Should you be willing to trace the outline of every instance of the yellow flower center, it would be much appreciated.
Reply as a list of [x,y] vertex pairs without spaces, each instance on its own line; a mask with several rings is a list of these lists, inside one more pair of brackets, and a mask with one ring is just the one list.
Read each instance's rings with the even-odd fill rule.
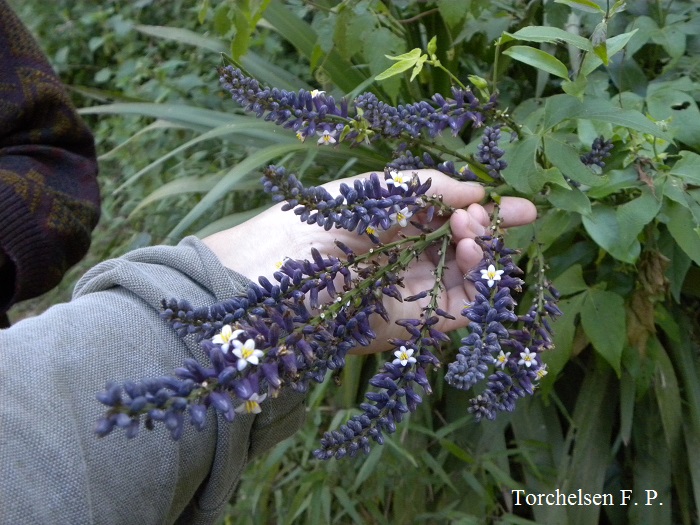
[[376,232],[376,231],[373,227],[369,226],[366,229],[366,233],[370,235],[374,235]]
[[400,355],[400,360],[405,361],[407,361],[408,360],[410,356],[408,355],[406,351],[402,351]]
[[245,345],[242,349],[242,356],[244,359],[248,359],[249,357],[253,355],[254,349],[251,349],[245,347]]
[[247,413],[252,413],[259,407],[259,403],[256,401],[250,400],[246,400],[245,403],[245,408]]
[[400,212],[397,212],[397,222],[401,222],[402,221],[406,218],[404,214]]

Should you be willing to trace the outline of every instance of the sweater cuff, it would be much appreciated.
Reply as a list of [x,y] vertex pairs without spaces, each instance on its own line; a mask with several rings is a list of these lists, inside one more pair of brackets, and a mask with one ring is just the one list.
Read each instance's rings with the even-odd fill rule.
[[44,233],[37,225],[29,209],[10,186],[0,186],[0,247],[14,268],[14,277],[9,283],[4,279],[0,281],[0,311],[6,311],[13,304],[30,296],[30,291],[26,290],[25,284],[35,282],[43,283],[46,279],[45,275],[47,270],[42,263],[43,259],[35,254],[52,253],[51,245],[46,241]]

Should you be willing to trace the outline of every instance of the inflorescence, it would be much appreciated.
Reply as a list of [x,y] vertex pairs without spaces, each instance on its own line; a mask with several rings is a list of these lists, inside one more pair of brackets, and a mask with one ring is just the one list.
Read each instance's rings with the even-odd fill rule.
[[[344,367],[347,353],[355,347],[369,345],[376,337],[369,320],[375,315],[404,328],[405,337],[391,339],[392,357],[369,382],[374,390],[367,393],[359,414],[337,429],[325,433],[315,456],[321,459],[338,458],[368,451],[372,441],[379,443],[432,392],[428,374],[446,359],[441,346],[451,339],[437,328],[440,318],[455,318],[438,306],[451,234],[448,221],[434,231],[426,226],[436,212],[442,215],[454,212],[437,196],[427,194],[432,181],[405,176],[405,170],[434,167],[460,180],[478,179],[467,165],[457,171],[451,161],[436,162],[428,151],[414,157],[406,143],[424,135],[432,139],[447,128],[457,135],[467,123],[480,128],[496,100],[481,103],[468,89],[453,89],[451,100],[436,94],[431,101],[393,108],[367,93],[349,103],[315,92],[291,92],[265,87],[231,67],[221,69],[221,82],[246,109],[293,130],[301,140],[318,135],[318,144],[331,144],[345,140],[356,143],[384,138],[402,141],[382,177],[374,172],[369,178],[342,185],[338,196],[321,187],[304,187],[295,175],[276,165],[265,169],[263,189],[304,222],[327,229],[343,229],[367,236],[376,248],[360,255],[338,240],[340,258],[311,249],[310,260],[284,260],[271,281],[264,277],[248,285],[247,294],[199,309],[182,300],[164,300],[162,316],[181,337],[196,336],[209,363],[188,359],[171,376],[121,384],[111,382],[97,397],[108,409],[95,428],[100,437],[119,427],[135,438],[142,424],[149,429],[161,421],[174,439],[180,438],[187,423],[202,431],[210,408],[230,422],[239,414],[256,414],[264,410],[263,402],[286,388],[302,392]],[[466,391],[486,382],[467,409],[477,418],[493,419],[499,411],[512,411],[517,399],[531,393],[547,371],[540,354],[552,346],[551,320],[561,314],[555,303],[559,295],[541,271],[532,292],[532,305],[524,315],[516,314],[516,297],[524,296],[522,273],[513,260],[514,251],[505,247],[497,213],[489,234],[476,239],[485,254],[480,265],[466,277],[476,286],[476,299],[457,314],[470,319],[469,329],[445,374],[446,382]],[[402,272],[431,247],[441,254],[433,286],[411,297],[402,296]],[[476,159],[495,182],[506,165],[499,145],[500,125],[485,126]],[[386,300],[421,301],[421,313],[416,319],[389,319]],[[387,245],[380,242],[380,232],[410,224],[419,232]]]

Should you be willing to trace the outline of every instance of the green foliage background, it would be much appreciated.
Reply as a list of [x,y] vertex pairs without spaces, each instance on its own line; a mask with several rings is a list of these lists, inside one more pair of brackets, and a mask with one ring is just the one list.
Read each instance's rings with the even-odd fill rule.
[[[342,422],[360,400],[376,358],[351,359],[340,386],[321,384],[310,396],[308,421],[302,431],[250,465],[224,522],[240,524],[297,523],[508,523],[581,524],[610,523],[697,524],[700,498],[700,367],[698,351],[700,268],[700,6],[691,0],[615,2],[587,0],[537,1],[442,0],[381,2],[374,0],[155,0],[91,2],[87,0],[16,0],[12,4],[32,29],[94,129],[101,156],[104,209],[89,257],[66,278],[60,289],[13,312],[15,320],[68,297],[76,278],[97,261],[152,243],[173,243],[188,234],[204,235],[239,223],[269,204],[258,186],[259,170],[272,161],[290,166],[310,184],[379,168],[392,156],[387,146],[319,148],[242,112],[219,87],[215,69],[228,54],[264,83],[289,90],[321,88],[338,98],[370,90],[389,103],[413,102],[437,93],[449,94],[450,78],[443,70],[425,65],[412,83],[410,70],[377,83],[373,78],[394,64],[385,57],[423,48],[436,36],[436,59],[466,83],[470,74],[486,79],[485,88],[500,91],[500,105],[521,128],[522,139],[506,146],[508,192],[531,198],[539,207],[536,226],[512,230],[508,243],[523,248],[522,263],[527,266],[540,246],[563,298],[564,317],[555,324],[557,348],[544,357],[550,371],[539,394],[494,422],[474,423],[465,411],[467,396],[436,381],[435,393],[384,447],[375,447],[367,458],[318,464],[310,455],[322,430]],[[514,507],[511,491],[551,492],[558,488],[564,492],[613,493],[618,504],[620,489],[634,489],[632,504],[600,507]],[[601,173],[587,169],[578,158],[599,134],[614,141],[614,153]],[[479,135],[441,138],[462,154],[474,153]],[[662,505],[644,506],[644,489],[655,489]],[[566,178],[582,183],[571,188]]]

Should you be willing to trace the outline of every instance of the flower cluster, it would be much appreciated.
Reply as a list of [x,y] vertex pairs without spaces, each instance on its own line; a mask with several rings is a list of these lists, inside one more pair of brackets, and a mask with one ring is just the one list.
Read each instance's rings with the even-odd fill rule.
[[609,157],[614,146],[613,142],[611,140],[607,140],[601,136],[594,139],[591,147],[591,151],[585,154],[580,157],[581,162],[587,166],[597,166],[600,168],[604,168],[605,164],[604,160]]
[[281,167],[271,166],[264,171],[263,186],[276,202],[284,200],[283,210],[292,210],[303,221],[309,224],[316,224],[328,230],[334,227],[369,235],[372,239],[378,242],[375,233],[379,230],[387,230],[394,225],[406,226],[409,219],[420,209],[427,207],[428,214],[432,212],[424,193],[430,188],[430,179],[421,184],[417,177],[407,178],[398,171],[390,170],[385,174],[384,186],[376,173],[371,174],[370,178],[363,181],[357,180],[352,187],[342,183],[339,196],[332,196],[322,187],[304,187],[298,179]]
[[487,167],[489,175],[495,180],[502,180],[501,172],[507,167],[507,163],[501,158],[506,153],[502,149],[498,147],[498,143],[501,138],[501,131],[499,126],[495,127],[486,127],[483,132],[481,145],[480,143],[478,147],[477,160]]
[[559,294],[549,282],[542,277],[542,282],[537,284],[538,293],[528,313],[522,316],[516,315],[514,295],[521,293],[524,282],[519,276],[523,273],[512,260],[513,250],[505,247],[502,236],[484,236],[476,239],[485,254],[482,263],[467,277],[474,282],[477,293],[474,301],[466,306],[463,313],[471,322],[468,327],[470,334],[462,340],[455,361],[449,364],[445,378],[448,383],[457,388],[467,390],[486,379],[486,385],[483,391],[471,400],[470,411],[478,418],[494,419],[498,411],[512,411],[518,398],[532,394],[537,381],[546,375],[546,365],[541,362],[540,352],[552,347],[552,330],[548,318],[555,318],[562,314],[555,304]]
[[363,93],[350,102],[344,99],[337,103],[333,97],[320,91],[312,92],[301,90],[294,92],[263,86],[256,80],[247,76],[238,68],[228,66],[220,69],[220,80],[224,88],[230,92],[233,99],[249,111],[264,119],[294,130],[301,141],[318,135],[318,144],[334,144],[341,141],[358,143],[371,141],[381,137],[393,139],[400,138],[417,138],[423,135],[434,138],[447,129],[457,136],[468,124],[478,128],[484,124],[486,117],[496,106],[495,97],[485,103],[481,102],[470,89],[453,88],[450,100],[438,94],[434,95],[431,102],[424,101],[395,107],[381,101],[373,93]]
[[[337,429],[325,433],[314,455],[319,459],[340,458],[368,451],[372,441],[379,443],[432,392],[428,374],[441,366],[442,346],[450,338],[437,328],[441,320],[456,318],[439,307],[452,236],[449,220],[432,229],[433,214],[448,215],[456,211],[443,203],[440,195],[428,195],[431,182],[405,172],[430,166],[458,180],[490,180],[498,184],[506,165],[500,145],[501,125],[485,125],[496,99],[482,102],[467,88],[453,88],[449,99],[437,94],[429,101],[393,107],[366,93],[351,101],[337,101],[320,90],[291,92],[263,86],[234,67],[220,69],[222,84],[246,110],[295,132],[302,141],[313,136],[319,145],[367,142],[380,138],[402,141],[384,172],[340,186],[339,195],[332,195],[323,187],[305,187],[294,174],[279,166],[269,166],[264,172],[262,186],[285,211],[291,211],[303,222],[326,229],[342,229],[369,237],[375,246],[366,253],[356,253],[342,241],[336,241],[339,257],[312,249],[308,260],[284,259],[271,280],[262,276],[242,294],[205,308],[195,308],[185,300],[164,300],[162,316],[181,337],[196,336],[208,363],[188,359],[170,376],[120,384],[110,382],[97,399],[108,408],[94,430],[101,437],[121,427],[128,437],[136,437],[142,424],[149,429],[160,421],[177,440],[188,423],[202,431],[212,410],[229,422],[240,414],[256,414],[264,410],[264,402],[286,388],[302,392],[344,367],[346,355],[352,348],[369,345],[376,336],[370,322],[375,315],[404,329],[404,336],[388,340],[394,353],[370,381],[372,388],[358,414]],[[492,419],[498,411],[513,409],[516,399],[530,393],[547,370],[539,354],[552,345],[550,320],[561,314],[555,304],[558,295],[542,272],[534,289],[532,306],[522,316],[516,313],[516,294],[523,294],[524,281],[498,229],[497,215],[490,235],[476,238],[484,254],[481,264],[467,276],[476,289],[476,298],[460,313],[470,321],[469,330],[445,376],[448,383],[464,390],[486,383],[468,409],[478,418]],[[457,135],[467,125],[484,130],[476,157],[451,156],[464,164],[458,169],[452,160],[436,161],[433,156],[445,150],[435,142],[421,142],[422,138],[433,139],[446,129]],[[439,255],[432,287],[410,297],[402,296],[403,271],[429,250]],[[390,320],[386,300],[422,301],[417,318]],[[410,225],[414,234],[402,233],[395,242],[381,243],[382,231]],[[599,164],[610,149],[603,141],[594,146]],[[421,155],[414,155],[408,147],[419,147]]]

